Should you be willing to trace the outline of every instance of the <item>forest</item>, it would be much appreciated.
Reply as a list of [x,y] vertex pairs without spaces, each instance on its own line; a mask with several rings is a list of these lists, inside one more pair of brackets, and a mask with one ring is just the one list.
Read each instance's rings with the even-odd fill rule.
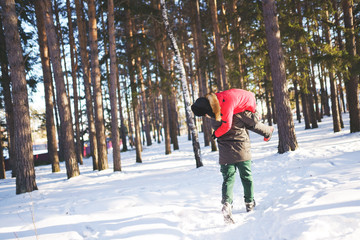
[[[324,116],[332,116],[334,133],[343,129],[342,113],[349,114],[351,134],[360,131],[359,95],[360,5],[358,0],[250,0],[96,0],[0,0],[0,41],[1,83],[0,178],[5,178],[5,164],[3,148],[7,149],[13,177],[16,177],[16,194],[37,190],[33,156],[33,132],[39,129],[31,129],[30,103],[29,94],[42,96],[45,112],[38,114],[46,131],[47,149],[53,172],[60,171],[59,162],[65,160],[67,179],[80,175],[79,165],[83,164],[84,140],[90,143],[93,170],[104,170],[109,168],[107,153],[107,138],[112,142],[114,171],[121,171],[121,152],[136,150],[136,163],[142,163],[142,147],[164,142],[164,155],[179,149],[178,136],[185,133],[192,142],[197,167],[203,166],[197,131],[204,132],[204,146],[211,146],[212,151],[217,151],[216,141],[211,138],[211,127],[206,119],[194,118],[189,107],[198,96],[234,88],[241,88],[255,93],[263,121],[270,125],[277,124],[279,138],[278,153],[293,151],[299,147],[296,138],[294,120],[303,123],[305,129],[316,129]],[[44,92],[37,92],[41,85]]]

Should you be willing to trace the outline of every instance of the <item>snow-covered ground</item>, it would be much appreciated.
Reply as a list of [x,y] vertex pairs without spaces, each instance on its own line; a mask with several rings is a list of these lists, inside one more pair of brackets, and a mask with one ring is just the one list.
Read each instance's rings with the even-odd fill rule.
[[[262,137],[251,133],[253,160],[253,175],[255,183],[255,198],[258,205],[252,213],[245,213],[241,183],[238,177],[234,190],[235,194],[233,212],[236,223],[232,225],[224,224],[221,212],[221,187],[222,179],[217,162],[218,152],[210,152],[210,147],[202,147],[204,167],[196,169],[191,143],[186,136],[179,137],[180,150],[164,156],[164,145],[155,143],[150,147],[144,147],[142,164],[135,163],[135,150],[121,154],[123,171],[114,173],[112,169],[99,172],[92,170],[91,159],[85,159],[84,165],[80,167],[81,176],[67,180],[64,163],[60,173],[52,174],[50,166],[36,167],[38,191],[15,196],[15,179],[11,179],[10,172],[6,172],[8,179],[0,181],[0,239],[40,239],[44,240],[97,239],[148,239],[165,240],[179,239],[190,240],[195,239],[234,240],[241,239],[266,240],[323,239],[339,240],[348,239],[360,240],[360,133],[349,134],[349,121],[347,113],[344,117],[346,127],[341,133],[332,133],[332,118],[326,117],[317,129],[304,130],[304,124],[296,124],[296,133],[300,148],[296,151],[277,155],[278,136],[276,131],[270,142],[263,142]],[[112,166],[112,157],[109,153],[109,165]]]

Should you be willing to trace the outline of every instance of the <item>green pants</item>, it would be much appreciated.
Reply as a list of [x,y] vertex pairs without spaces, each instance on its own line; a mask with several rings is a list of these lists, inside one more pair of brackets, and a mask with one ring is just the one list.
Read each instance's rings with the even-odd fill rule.
[[222,193],[222,205],[226,202],[232,204],[233,200],[233,188],[235,181],[235,176],[237,167],[239,170],[240,176],[244,191],[244,196],[245,202],[252,202],[254,197],[253,183],[252,179],[251,166],[251,160],[247,160],[249,161],[240,162],[233,164],[229,164],[221,165],[221,171],[223,176]]

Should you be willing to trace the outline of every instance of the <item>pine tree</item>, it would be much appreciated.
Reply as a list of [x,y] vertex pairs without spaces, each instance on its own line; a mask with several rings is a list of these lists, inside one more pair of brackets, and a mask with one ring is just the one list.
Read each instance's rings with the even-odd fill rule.
[[296,150],[298,146],[295,134],[294,124],[292,117],[286,83],[285,65],[283,52],[281,46],[280,32],[279,27],[275,4],[275,0],[263,0],[262,3],[268,49],[270,60],[271,69],[276,109],[276,117],[278,125],[279,139],[278,152],[283,153]]
[[217,86],[219,91],[227,90],[229,88],[228,83],[226,76],[225,60],[224,56],[221,42],[220,37],[220,33],[218,20],[217,11],[217,5],[216,0],[209,0],[209,6],[211,14],[212,22],[213,29],[214,33],[215,48],[217,61],[218,65],[218,68],[220,79],[218,79],[218,86]]
[[0,179],[6,179],[6,175],[5,162],[3,154],[3,142],[2,137],[3,139],[3,134],[1,130],[0,131]]
[[70,47],[71,69],[71,74],[73,85],[74,110],[75,120],[76,146],[76,151],[77,159],[78,163],[82,165],[83,164],[82,153],[82,146],[80,136],[80,125],[78,101],[77,76],[77,59],[76,48],[74,38],[73,27],[72,16],[72,12],[70,4],[70,0],[66,0],[67,13],[69,29],[69,41]]
[[181,56],[171,28],[170,27],[167,14],[167,10],[165,4],[165,0],[160,0],[161,10],[164,23],[167,34],[171,42],[174,53],[176,57],[177,65],[180,70],[181,80],[181,85],[184,96],[185,107],[185,111],[187,111],[188,123],[191,130],[192,136],[193,149],[195,157],[196,163],[196,168],[204,166],[201,159],[201,151],[197,131],[194,125],[193,119],[192,117],[193,115],[191,111],[190,104],[190,100],[189,93],[186,80],[186,75],[185,70]]
[[6,47],[11,75],[13,103],[14,119],[14,129],[16,172],[16,194],[31,192],[38,189],[35,179],[35,172],[33,158],[31,131],[28,98],[24,61],[19,32],[18,31],[18,20],[15,9],[15,0],[2,0],[1,3]]
[[9,66],[6,50],[5,36],[4,36],[2,20],[0,15],[0,54],[1,70],[2,76],[1,81],[2,93],[4,97],[4,101],[6,118],[8,141],[9,160],[12,173],[12,177],[16,177],[16,166],[15,145],[14,129],[13,110],[13,104],[11,90],[10,88],[11,82],[8,69]]
[[128,60],[128,68],[130,79],[131,85],[131,89],[132,103],[134,116],[135,138],[136,158],[136,162],[141,163],[142,159],[141,153],[142,149],[140,131],[139,108],[138,98],[137,85],[135,75],[135,60],[133,54],[133,45],[134,47],[133,40],[133,22],[130,9],[130,1],[128,0],[126,2],[125,16],[126,20],[125,26],[126,40],[126,52]]
[[43,6],[40,1],[34,1],[37,24],[38,34],[39,39],[38,39],[40,50],[40,54],[42,66],[44,84],[45,98],[46,121],[47,139],[48,155],[52,164],[52,172],[59,172],[60,170],[59,159],[57,147],[56,134],[54,116],[53,109],[54,111],[53,93],[52,76],[50,62],[49,51],[46,32],[44,22],[44,10]]
[[[333,128],[334,132],[338,132],[341,131],[340,119],[339,108],[338,98],[337,91],[337,86],[333,70],[333,65],[331,62],[328,68],[330,81],[331,95],[331,104],[332,112],[333,124]],[[328,15],[328,11],[325,12],[325,16],[324,23],[325,21],[324,28],[326,42],[331,51],[332,45],[330,33],[330,29],[328,20],[329,16]]]
[[95,114],[95,126],[97,139],[98,149],[98,169],[103,170],[108,169],[107,148],[105,133],[103,106],[102,92],[101,87],[100,70],[98,54],[98,45],[96,12],[95,8],[95,4],[94,0],[88,0],[88,6],[89,28],[89,36],[91,56],[91,78],[93,89],[93,95]]
[[83,72],[84,86],[85,90],[86,108],[87,118],[88,124],[90,145],[93,164],[93,170],[99,170],[98,163],[98,145],[97,141],[96,134],[94,119],[94,113],[91,88],[90,75],[89,59],[87,49],[87,36],[86,32],[85,19],[82,5],[80,0],[75,0],[76,12],[79,37],[80,50],[81,64]]
[[53,69],[56,86],[57,100],[58,110],[59,108],[60,122],[61,122],[60,127],[61,134],[60,135],[63,140],[63,155],[65,159],[67,173],[67,177],[70,178],[80,175],[79,169],[76,158],[75,146],[74,139],[74,134],[72,126],[72,119],[70,109],[69,97],[67,96],[65,87],[64,76],[61,65],[60,50],[59,45],[56,34],[53,19],[52,8],[50,0],[43,0],[42,4],[43,4],[45,11],[44,18],[45,16],[45,26],[46,32],[48,39],[49,53]]
[[110,70],[110,86],[109,86],[111,106],[111,132],[113,151],[113,157],[114,171],[121,171],[120,152],[119,132],[118,123],[117,99],[116,95],[117,85],[117,76],[116,76],[118,72],[117,68],[116,53],[115,36],[114,17],[114,4],[113,0],[108,0],[108,16],[109,34]]
[[353,15],[353,0],[343,0],[342,4],[344,15],[345,30],[346,48],[347,54],[352,58],[351,65],[348,70],[349,71],[347,79],[345,81],[347,101],[349,105],[350,123],[350,131],[351,133],[360,131],[360,126],[359,103],[359,87],[358,89],[359,82],[358,75],[355,71],[356,67],[355,62],[356,50],[354,30]]

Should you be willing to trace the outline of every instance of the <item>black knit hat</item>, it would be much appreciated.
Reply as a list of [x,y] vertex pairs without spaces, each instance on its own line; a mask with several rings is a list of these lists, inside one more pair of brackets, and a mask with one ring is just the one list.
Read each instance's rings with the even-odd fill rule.
[[207,114],[212,117],[215,117],[215,114],[214,114],[210,105],[210,103],[208,99],[204,97],[199,97],[195,102],[191,107],[191,108],[193,112],[196,116],[203,116],[206,114]]

